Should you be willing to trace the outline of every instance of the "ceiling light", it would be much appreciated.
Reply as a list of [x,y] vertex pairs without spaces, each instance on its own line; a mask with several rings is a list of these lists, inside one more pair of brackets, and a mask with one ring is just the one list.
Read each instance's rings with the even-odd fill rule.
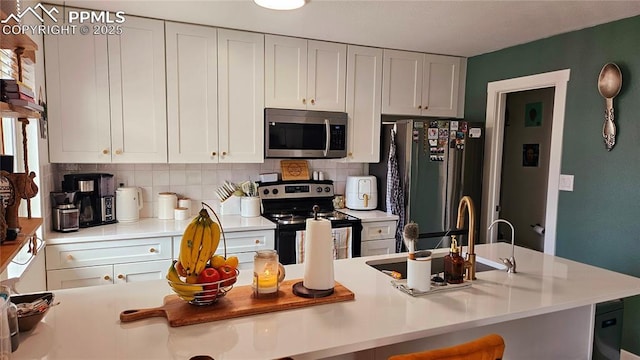
[[258,5],[269,9],[280,10],[290,10],[297,9],[305,5],[306,0],[253,0]]

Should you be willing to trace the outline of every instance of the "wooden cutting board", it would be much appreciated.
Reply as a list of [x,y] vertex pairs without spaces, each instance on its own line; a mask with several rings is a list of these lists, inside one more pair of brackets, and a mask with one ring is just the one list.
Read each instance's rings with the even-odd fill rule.
[[336,281],[333,295],[314,299],[300,297],[293,294],[292,288],[295,283],[302,281],[301,279],[283,281],[280,287],[278,298],[257,299],[253,297],[253,291],[251,285],[235,287],[214,304],[207,306],[192,305],[174,295],[169,295],[164,298],[164,304],[159,307],[121,311],[120,316],[120,322],[129,322],[152,317],[166,317],[170,326],[176,327],[259,314],[300,308],[317,305],[352,300],[356,297],[354,293]]
[[282,160],[280,161],[282,176],[282,180],[309,180],[310,178],[308,163],[306,160]]

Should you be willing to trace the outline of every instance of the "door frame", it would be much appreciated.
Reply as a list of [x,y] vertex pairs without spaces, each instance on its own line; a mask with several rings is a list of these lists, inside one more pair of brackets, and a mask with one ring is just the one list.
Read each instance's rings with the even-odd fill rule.
[[[559,180],[560,175],[567,86],[570,76],[570,69],[555,71],[487,83],[487,99],[485,133],[485,160],[483,172],[483,183],[487,184],[482,196],[481,229],[488,229],[488,225],[499,217],[496,208],[500,200],[503,142],[506,102],[507,94],[510,93],[550,87],[555,87],[551,140],[549,158],[549,172],[547,186],[544,244],[544,253],[555,255]],[[480,232],[481,242],[491,243],[495,242],[497,228]],[[523,232],[529,229],[518,229]]]

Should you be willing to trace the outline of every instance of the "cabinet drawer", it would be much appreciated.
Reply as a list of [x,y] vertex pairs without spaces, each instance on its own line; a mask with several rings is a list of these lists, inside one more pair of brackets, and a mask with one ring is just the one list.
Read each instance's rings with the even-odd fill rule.
[[396,221],[382,221],[380,222],[361,223],[363,227],[362,232],[362,241],[374,240],[378,240],[391,238],[395,238],[396,225]]
[[46,265],[48,270],[73,268],[98,265],[109,265],[121,263],[128,263],[167,259],[171,259],[171,237],[165,237],[161,238],[151,238],[127,240],[120,240],[82,243],[54,245],[45,246],[46,256]]
[[395,253],[395,239],[385,239],[381,240],[374,240],[361,243],[361,256],[366,257],[364,256],[383,255]]
[[166,279],[165,278],[167,270],[172,262],[170,259],[137,263],[121,264],[117,264],[113,266],[114,279],[114,283],[137,282],[141,281]]
[[[240,253],[248,252],[252,253],[259,250],[270,249],[275,249],[275,235],[273,230],[261,230],[259,231],[251,231],[226,233],[227,247],[227,256]],[[177,236],[173,238],[173,259],[178,259],[180,248],[181,236]],[[215,252],[217,254],[224,255],[224,243],[222,237],[218,246]],[[251,262],[254,260],[251,257]]]
[[113,265],[106,265],[104,266],[96,266],[81,268],[55,270],[47,271],[47,290],[53,290],[103,285],[108,285],[113,283]]

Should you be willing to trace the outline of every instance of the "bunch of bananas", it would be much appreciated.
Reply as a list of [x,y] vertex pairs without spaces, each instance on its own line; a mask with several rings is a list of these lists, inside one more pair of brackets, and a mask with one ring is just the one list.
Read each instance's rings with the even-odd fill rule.
[[186,301],[193,301],[199,293],[200,293],[204,290],[202,285],[190,284],[185,282],[181,280],[175,266],[176,260],[170,266],[166,277],[169,282],[169,284],[176,294],[181,298]]
[[179,256],[179,261],[186,273],[187,277],[197,277],[204,269],[217,248],[220,240],[220,228],[218,224],[211,219],[206,209],[202,208],[198,216],[187,226],[182,237]]

